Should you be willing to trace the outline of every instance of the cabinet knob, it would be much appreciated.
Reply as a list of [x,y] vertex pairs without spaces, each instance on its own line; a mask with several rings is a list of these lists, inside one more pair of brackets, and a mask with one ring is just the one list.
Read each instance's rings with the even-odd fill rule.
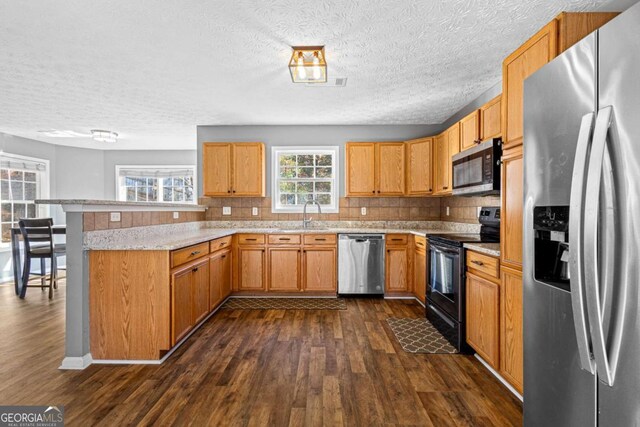
[[198,271],[198,267],[195,268],[191,271],[196,272]]
[[228,190],[228,193],[231,193],[231,190]]
[[372,193],[375,194],[375,190],[373,190]]
[[443,190],[447,190],[448,188],[448,186],[443,186]]
[[192,252],[191,252],[190,256],[193,256],[197,255],[201,253],[200,251],[194,251]]
[[232,190],[233,193],[236,193],[236,190]]
[[475,260],[470,261],[474,264],[479,265],[477,266],[482,266],[485,264],[481,261]]
[[498,159],[496,162],[496,165],[500,166],[503,163],[502,160]]
[[221,258],[226,258],[226,255],[222,255]]

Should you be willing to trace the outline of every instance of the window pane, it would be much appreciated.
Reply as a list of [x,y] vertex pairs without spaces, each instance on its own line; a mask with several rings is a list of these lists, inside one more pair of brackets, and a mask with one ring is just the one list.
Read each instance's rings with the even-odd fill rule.
[[279,159],[279,163],[281,167],[288,166],[295,166],[296,164],[296,155],[280,155]]
[[316,182],[315,185],[315,192],[324,192],[329,193],[332,191],[331,188],[332,187],[331,182]]
[[193,197],[193,191],[192,187],[185,187],[185,201],[188,202],[193,202],[194,198]]
[[313,178],[314,176],[314,168],[312,167],[300,167],[302,168],[298,168],[298,177],[301,178]]
[[2,242],[5,243],[12,241],[10,236],[12,224],[11,223],[5,224],[3,222],[2,227]]
[[174,197],[174,201],[184,201],[184,193],[182,189],[175,188],[173,192]]
[[22,219],[20,218],[25,218],[26,212],[26,205],[21,203],[17,203],[13,205],[13,216],[15,220]]
[[27,218],[37,218],[36,205],[32,203],[27,205]]
[[188,177],[184,177],[184,185],[187,186],[193,187],[194,183],[193,182],[193,177],[191,176],[186,176]]
[[23,172],[21,171],[10,171],[10,179],[13,180],[17,180],[22,181],[23,179]]
[[169,202],[173,200],[172,197],[173,191],[171,187],[164,187],[163,192],[163,200],[167,202]]
[[172,184],[172,178],[164,178],[163,181],[163,185],[166,187],[170,187]]
[[153,187],[148,187],[147,192],[147,201],[157,201],[157,189]]
[[317,167],[316,172],[317,178],[331,178],[332,176],[332,168],[330,167]]
[[8,179],[9,176],[8,171],[7,169],[2,169],[0,172],[0,178],[4,180]]
[[135,201],[136,199],[135,187],[127,187],[126,190],[126,201]]
[[9,181],[5,180],[0,181],[1,195],[2,200],[11,200],[10,196],[9,187]]
[[328,154],[326,155],[316,155],[316,165],[319,166],[333,166],[332,158],[333,156]]
[[23,188],[23,182],[21,181],[12,181],[10,182],[11,186],[11,195],[10,199],[13,200],[24,200],[23,195],[24,197]]
[[280,192],[285,193],[291,193],[295,192],[295,188],[296,186],[295,182],[280,182],[279,186]]
[[314,164],[314,155],[299,155],[298,158],[297,164],[300,166],[313,166]]
[[298,194],[297,197],[297,204],[302,205],[304,205],[306,201],[310,201],[313,200],[313,195],[311,194]]
[[283,205],[295,205],[295,195],[291,194],[281,194],[280,197],[280,203]]
[[320,194],[318,195],[317,196],[317,201],[322,205],[330,205],[331,203],[331,194]]
[[294,168],[284,167],[286,168],[281,168],[280,173],[280,177],[283,178],[295,178],[296,176],[296,169]]
[[297,185],[297,193],[309,193],[313,192],[313,183],[311,182],[299,182]]
[[36,173],[32,172],[25,172],[24,175],[24,180],[30,182],[36,182]]
[[137,196],[136,200],[139,201],[147,201],[147,196],[146,187],[136,187],[137,191]]
[[11,222],[12,220],[12,210],[11,203],[2,203],[1,206],[1,221],[4,222]]
[[34,200],[37,198],[36,193],[36,183],[27,182],[24,184],[25,192],[24,200]]
[[175,186],[184,186],[184,179],[182,177],[178,177],[173,179],[174,185]]

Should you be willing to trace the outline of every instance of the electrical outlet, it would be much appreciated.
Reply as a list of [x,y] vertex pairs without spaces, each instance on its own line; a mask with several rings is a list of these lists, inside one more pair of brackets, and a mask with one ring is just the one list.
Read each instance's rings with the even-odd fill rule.
[[178,212],[173,212],[173,219],[179,219],[180,215],[180,213]]
[[120,222],[121,220],[121,213],[119,212],[111,212],[110,215],[110,221],[113,222]]
[[446,208],[446,216],[450,216],[450,208],[448,205]]
[[482,209],[482,207],[477,207],[477,216],[479,219]]
[[225,206],[222,210],[222,215],[231,215],[231,207]]
[[366,216],[367,214],[367,208],[365,207],[361,207],[361,214],[362,216]]
[[252,215],[254,216],[258,216],[258,209],[257,207],[253,207],[252,210]]

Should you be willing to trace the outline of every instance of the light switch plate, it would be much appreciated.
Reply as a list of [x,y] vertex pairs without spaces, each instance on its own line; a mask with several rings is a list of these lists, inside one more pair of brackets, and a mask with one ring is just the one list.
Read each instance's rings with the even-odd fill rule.
[[179,219],[180,215],[180,213],[178,212],[173,212],[173,219]]
[[231,207],[226,206],[224,207],[223,208],[222,214],[225,215],[231,215]]
[[367,208],[365,207],[361,207],[361,215],[366,216],[367,214]]
[[121,220],[121,213],[119,212],[111,212],[110,215],[110,221],[113,222],[120,222]]
[[479,218],[481,213],[482,207],[477,207],[477,217]]
[[450,216],[450,208],[448,205],[446,208],[446,216]]
[[253,207],[252,210],[252,215],[254,216],[258,216],[258,209],[257,207]]

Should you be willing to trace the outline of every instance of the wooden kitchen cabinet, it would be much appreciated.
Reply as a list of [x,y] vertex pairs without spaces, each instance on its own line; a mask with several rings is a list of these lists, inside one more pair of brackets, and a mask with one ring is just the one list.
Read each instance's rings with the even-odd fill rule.
[[480,138],[482,141],[495,138],[502,136],[501,117],[502,102],[501,104],[502,95],[500,95],[483,105],[480,109]]
[[265,197],[265,155],[264,144],[255,142],[229,143],[213,143],[209,142],[203,144],[203,192],[205,196],[217,196],[232,197],[236,196],[249,197]]
[[264,247],[238,247],[237,251],[238,279],[238,290],[243,291],[262,291],[266,290],[265,281],[265,251]]
[[441,133],[443,134],[437,135],[434,139],[433,147],[434,149],[434,160],[433,164],[434,174],[434,180],[435,194],[438,195],[443,194],[448,188],[448,172],[446,159],[448,155],[449,151],[446,132]]
[[276,291],[297,292],[302,290],[300,282],[301,251],[300,247],[284,248],[286,247],[268,248],[268,276],[269,274],[268,287],[268,291]]
[[499,369],[500,342],[499,337],[499,315],[500,311],[499,298],[500,288],[499,284],[493,282],[468,272],[466,282],[466,339],[468,344],[475,349],[478,354],[495,369]]
[[191,263],[179,268],[171,274],[171,345],[174,345],[190,332],[192,328],[204,318],[209,312],[209,267],[208,260],[204,259]]
[[523,216],[523,150],[521,146],[511,149],[505,150],[502,157],[501,174],[502,199],[501,202],[501,236],[500,240],[501,248],[501,263],[512,268],[522,269],[522,238]]
[[429,137],[412,140],[406,142],[406,194],[411,196],[428,195],[432,194],[433,190],[433,142],[434,138]]
[[209,260],[210,265],[209,296],[209,310],[212,311],[218,306],[230,295],[232,286],[231,265],[231,249],[224,249],[212,254]]
[[426,239],[418,240],[417,235],[414,245],[414,257],[413,270],[414,274],[413,283],[414,295],[425,304],[426,294],[427,273],[426,248]]
[[519,270],[502,267],[501,272],[500,301],[500,368],[499,373],[521,393],[523,392],[523,299],[522,274]]
[[310,246],[303,249],[303,263],[302,267],[303,287],[304,291],[309,292],[327,292],[329,291],[336,292],[337,288],[337,251],[335,247],[328,247]]
[[209,263],[208,258],[199,262],[194,267],[193,282],[193,300],[192,304],[193,314],[193,323],[195,325],[202,321],[209,313],[210,305],[209,299],[210,293],[209,285],[210,285]]
[[480,142],[480,110],[475,110],[460,121],[460,150],[462,151],[472,147]]
[[447,195],[452,193],[452,156],[456,154],[460,151],[460,121],[445,131],[444,133],[436,137],[435,144],[437,153],[436,162],[437,160],[436,195]]
[[405,148],[403,142],[378,142],[374,143],[364,142],[348,142],[345,147],[346,157],[346,190],[347,196],[400,196],[405,194]]
[[408,244],[408,235],[404,234],[387,234],[385,237],[386,255],[385,262],[385,286],[386,292],[393,293],[406,293],[411,291],[411,276],[409,271],[410,263],[410,248]]

